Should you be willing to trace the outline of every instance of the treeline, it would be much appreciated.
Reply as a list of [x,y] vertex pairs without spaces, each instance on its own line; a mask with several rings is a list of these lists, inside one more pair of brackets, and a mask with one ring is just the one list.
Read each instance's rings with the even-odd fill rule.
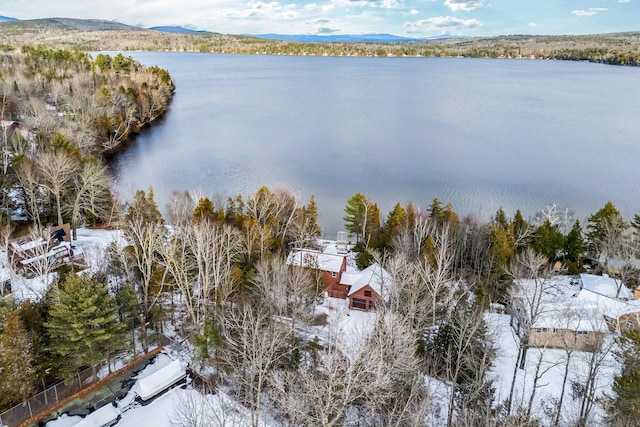
[[509,218],[500,207],[490,222],[484,223],[472,217],[460,218],[451,205],[445,205],[436,198],[425,212],[417,212],[411,203],[404,207],[398,203],[382,222],[378,205],[359,192],[349,199],[346,207],[345,226],[357,239],[360,255],[358,262],[362,268],[370,263],[374,253],[386,254],[406,250],[405,245],[414,245],[416,254],[432,259],[436,252],[430,227],[425,228],[418,243],[405,234],[410,230],[413,234],[422,217],[428,218],[433,227],[447,226],[456,255],[454,267],[470,282],[485,287],[491,302],[506,303],[500,290],[505,284],[501,283],[506,268],[518,254],[529,249],[544,257],[551,264],[556,264],[569,274],[577,274],[584,271],[585,263],[597,270],[607,272],[611,259],[616,259],[615,274],[619,274],[630,288],[638,284],[638,271],[633,261],[640,253],[640,215],[636,214],[631,221],[626,221],[611,201],[607,202],[603,208],[588,217],[586,224],[582,225],[569,208],[561,208],[554,204],[546,206],[529,219],[525,219],[519,209]]
[[[3,297],[0,307],[0,399],[5,407],[37,392],[41,384],[72,376],[82,368],[106,362],[124,351],[146,350],[157,332],[169,331],[189,341],[195,368],[212,373],[208,379],[247,407],[254,427],[272,418],[284,425],[347,425],[357,420],[368,425],[530,426],[560,418],[561,404],[542,415],[533,413],[524,401],[505,396],[497,398],[488,372],[495,360],[495,350],[485,317],[486,308],[509,304],[514,277],[547,278],[561,270],[580,272],[587,261],[594,268],[606,270],[610,259],[624,260],[627,265],[616,270],[629,283],[638,277],[632,261],[637,254],[639,217],[628,223],[611,202],[589,217],[584,227],[565,209],[549,206],[527,221],[518,210],[512,219],[501,208],[488,223],[460,215],[436,199],[426,212],[397,204],[383,221],[377,204],[358,192],[345,205],[345,225],[357,240],[358,264],[380,263],[392,278],[377,308],[371,331],[319,333],[315,326],[325,324],[327,315],[313,309],[323,300],[321,275],[285,265],[286,253],[293,247],[316,247],[320,230],[314,198],[304,205],[289,191],[261,188],[253,195],[218,200],[175,192],[163,219],[152,192],[139,191],[117,219],[126,244],[111,244],[89,273],[80,275],[63,268],[41,300],[18,302]],[[576,425],[589,425],[593,420],[593,406],[601,403],[596,393],[583,393],[581,413],[568,415]],[[175,415],[177,425],[201,409],[204,401],[184,405]],[[572,386],[590,391],[597,374],[595,370]],[[618,396],[634,396],[620,376]],[[34,226],[34,236],[47,233]]]
[[[89,21],[83,26],[80,19],[70,26],[61,26],[52,19],[0,23],[0,36],[5,42],[0,43],[0,50],[12,50],[25,44],[42,43],[53,48],[67,48],[72,45],[78,51],[125,50],[232,53],[243,54],[357,56],[393,57],[410,56],[433,57],[526,58],[574,60],[599,62],[617,65],[638,65],[640,58],[640,33],[631,32],[589,35],[565,35],[555,36],[533,35],[511,35],[495,37],[443,39],[390,43],[307,43],[288,41],[267,40],[254,37],[213,33],[187,34],[178,34],[140,29],[125,30],[122,25],[114,25],[108,30]],[[100,36],[96,37],[96,30],[100,30]],[[94,31],[87,30],[94,27]]]
[[[100,54],[94,62],[86,52],[63,49],[50,49],[40,45],[26,45],[21,48],[21,54],[5,53],[0,55],[0,118],[4,121],[17,121],[21,129],[33,136],[26,136],[30,143],[45,145],[55,132],[61,133],[85,154],[99,155],[113,149],[165,112],[171,99],[175,88],[168,72],[157,67],[143,67],[131,58],[119,54],[112,58],[108,55]],[[13,144],[5,135],[3,149],[10,148]],[[17,131],[12,137],[18,140],[26,135]]]

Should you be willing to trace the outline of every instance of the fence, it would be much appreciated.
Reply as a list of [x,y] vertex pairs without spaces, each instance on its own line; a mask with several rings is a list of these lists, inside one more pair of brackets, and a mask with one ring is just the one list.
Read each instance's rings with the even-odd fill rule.
[[[0,414],[0,426],[16,427],[21,425],[35,416],[44,413],[49,409],[60,403],[94,383],[99,379],[94,378],[94,368],[89,368],[77,374],[71,383],[61,382],[48,388],[42,392],[22,403],[15,406]],[[154,339],[160,347],[171,343],[174,341],[159,333]],[[99,365],[95,369],[97,373],[103,365]],[[156,352],[152,351],[146,355]]]
[[88,368],[75,376],[72,383],[68,384],[64,382],[59,383],[49,388],[28,400],[18,405],[11,408],[0,415],[0,425],[11,427],[18,426],[35,415],[42,412],[52,405],[57,404],[81,390],[93,381],[93,368]]

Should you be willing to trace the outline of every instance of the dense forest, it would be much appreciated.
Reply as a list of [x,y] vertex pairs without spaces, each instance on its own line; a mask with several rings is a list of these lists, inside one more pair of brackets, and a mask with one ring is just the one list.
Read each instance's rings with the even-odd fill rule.
[[107,171],[102,158],[165,112],[173,95],[174,86],[168,71],[155,67],[143,67],[130,57],[99,54],[93,61],[87,53],[70,50],[48,49],[41,45],[34,46],[24,45],[19,53],[0,53],[0,103],[2,166],[0,193],[2,203],[0,222],[7,225],[12,215],[17,215],[35,224],[94,223],[106,220],[114,214]]
[[[291,247],[317,248],[320,231],[314,198],[303,204],[290,192],[262,187],[253,195],[218,201],[175,192],[163,218],[151,191],[140,191],[112,224],[121,230],[125,244],[112,243],[86,273],[60,268],[42,299],[17,302],[10,297],[2,298],[0,344],[0,402],[6,407],[30,396],[45,384],[71,377],[87,367],[104,364],[120,354],[148,348],[160,331],[171,331],[189,343],[193,366],[209,374],[210,380],[248,408],[254,426],[274,416],[281,425],[346,425],[357,419],[366,425],[549,426],[560,418],[562,404],[556,404],[547,415],[534,414],[526,403],[496,396],[488,373],[496,359],[495,346],[485,318],[487,311],[509,308],[516,278],[529,277],[546,284],[556,274],[575,274],[590,266],[591,271],[608,271],[621,277],[629,286],[638,282],[638,271],[633,262],[640,246],[640,215],[628,223],[611,202],[589,217],[584,227],[567,211],[549,205],[528,221],[518,212],[509,218],[500,208],[489,223],[459,215],[436,199],[425,213],[399,203],[383,220],[377,204],[358,192],[345,203],[345,226],[353,235],[359,268],[377,262],[388,271],[394,285],[387,299],[376,308],[373,332],[359,338],[357,349],[337,341],[312,339],[299,331],[327,321],[313,308],[323,300],[321,277],[307,270],[286,266],[285,257]],[[610,425],[626,425],[637,416],[637,408],[626,404],[639,396],[634,382],[640,342],[633,330],[621,336],[616,345],[592,351],[593,363],[583,383],[571,382],[583,391],[573,397],[582,401],[580,413],[570,415],[570,425],[592,425],[595,405],[607,409]],[[595,380],[604,368],[601,361],[617,350],[624,367],[606,401],[597,391]],[[436,401],[424,378],[432,378],[451,390],[445,403]],[[47,229],[33,225],[32,236],[47,235]],[[527,357],[525,341],[520,358]],[[52,275],[45,268],[37,274]],[[616,269],[608,264],[617,259]]]

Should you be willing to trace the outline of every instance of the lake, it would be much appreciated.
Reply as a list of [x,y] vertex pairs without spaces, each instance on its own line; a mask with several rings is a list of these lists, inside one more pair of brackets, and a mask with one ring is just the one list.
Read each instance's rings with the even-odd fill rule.
[[128,148],[111,160],[116,191],[123,200],[130,200],[135,190],[153,186],[158,204],[165,206],[173,190],[193,190],[214,198],[253,194],[259,187],[286,188],[300,196],[302,203],[315,194],[324,233],[331,236],[343,228],[344,205],[349,197],[359,191],[380,206],[383,219],[397,202],[426,209],[435,196],[462,215],[472,214],[488,220],[501,205],[510,216],[519,208],[527,218],[551,202],[571,208],[581,220],[612,200],[628,219],[640,210],[640,68],[562,61],[446,58],[375,58],[254,56],[187,53],[126,52],[142,63],[169,69],[177,88],[171,107],[161,122],[143,131]]

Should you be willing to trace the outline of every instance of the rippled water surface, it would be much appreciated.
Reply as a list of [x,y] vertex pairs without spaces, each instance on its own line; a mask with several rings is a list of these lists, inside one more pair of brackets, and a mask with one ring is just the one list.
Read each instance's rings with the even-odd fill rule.
[[123,199],[130,199],[134,190],[153,186],[158,202],[164,206],[173,190],[197,190],[209,196],[249,195],[262,185],[288,188],[306,201],[314,193],[320,209],[321,225],[330,235],[342,228],[343,207],[350,196],[360,191],[379,204],[384,217],[397,201],[426,208],[434,197],[452,204],[456,212],[490,217],[501,205],[509,215],[519,207],[527,217],[551,202],[570,207],[582,218],[598,210],[610,198],[628,217],[640,210],[640,69],[577,62],[438,58],[353,58],[250,56],[180,53],[135,53],[126,53],[145,64],[168,68],[178,88],[165,120],[148,129],[112,161],[117,190]]

